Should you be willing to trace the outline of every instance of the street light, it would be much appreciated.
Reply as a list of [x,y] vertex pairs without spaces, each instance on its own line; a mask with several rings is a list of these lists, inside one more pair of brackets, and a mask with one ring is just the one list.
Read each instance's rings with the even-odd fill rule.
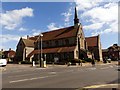
[[[39,54],[39,59],[40,67],[42,67],[43,59],[42,55],[42,40],[43,34],[41,32],[39,35],[39,38],[41,38],[41,48],[39,47],[38,48],[39,51],[40,49],[41,53],[40,51],[41,55],[41,59],[40,60],[40,56]],[[40,46],[39,42],[38,45],[38,46]]]
[[41,38],[41,67],[43,63],[42,51],[42,40],[43,34],[42,33],[40,34]]

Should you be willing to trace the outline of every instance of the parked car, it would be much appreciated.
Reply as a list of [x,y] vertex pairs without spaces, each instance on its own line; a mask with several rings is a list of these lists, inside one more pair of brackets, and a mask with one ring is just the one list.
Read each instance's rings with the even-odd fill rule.
[[0,55],[0,67],[3,67],[7,65],[7,61],[4,57],[4,55]]

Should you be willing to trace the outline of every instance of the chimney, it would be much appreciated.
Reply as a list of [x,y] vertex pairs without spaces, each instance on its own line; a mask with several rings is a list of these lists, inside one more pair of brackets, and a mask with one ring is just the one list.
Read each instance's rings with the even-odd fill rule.
[[113,46],[119,46],[117,44],[113,44]]
[[27,35],[27,39],[29,39],[29,35]]
[[3,51],[3,49],[0,50]]
[[9,48],[9,51],[11,51],[11,48]]

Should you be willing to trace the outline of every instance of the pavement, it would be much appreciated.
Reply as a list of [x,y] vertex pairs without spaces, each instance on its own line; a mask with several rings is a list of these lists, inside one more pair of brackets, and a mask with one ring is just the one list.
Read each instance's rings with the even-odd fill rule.
[[[6,68],[7,67],[32,67],[32,65],[30,64],[7,64]],[[117,61],[113,61],[110,63],[106,63],[100,62],[96,62],[96,65],[100,65],[113,64],[118,64],[118,62]],[[51,64],[47,64],[48,68],[50,66],[63,66],[61,67],[66,66],[68,65],[61,65]],[[91,63],[82,63],[82,66],[91,66]],[[36,64],[37,68],[39,65],[40,64]],[[73,66],[77,66],[75,65],[70,65]],[[76,65],[79,66],[81,65]]]
[[[40,68],[40,66],[41,65],[37,64],[34,66],[33,66],[30,64],[7,64],[7,66],[5,67],[0,67],[0,71],[4,71],[14,68],[18,68],[16,69],[23,68]],[[63,65],[49,64],[47,64],[46,69],[51,68],[55,67],[53,68],[58,67],[59,68],[64,67],[83,67],[92,66],[91,63],[82,63],[82,66],[80,65],[69,65],[71,66]],[[113,61],[110,63],[96,62],[96,65],[118,65],[118,62],[117,61]],[[45,68],[44,67],[44,69],[45,69]]]

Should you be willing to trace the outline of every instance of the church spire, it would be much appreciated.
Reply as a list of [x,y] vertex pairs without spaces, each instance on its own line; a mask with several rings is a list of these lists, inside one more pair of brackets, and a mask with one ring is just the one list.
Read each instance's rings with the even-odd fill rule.
[[75,26],[79,24],[79,20],[77,14],[77,10],[75,6],[75,10],[74,19],[74,24]]

